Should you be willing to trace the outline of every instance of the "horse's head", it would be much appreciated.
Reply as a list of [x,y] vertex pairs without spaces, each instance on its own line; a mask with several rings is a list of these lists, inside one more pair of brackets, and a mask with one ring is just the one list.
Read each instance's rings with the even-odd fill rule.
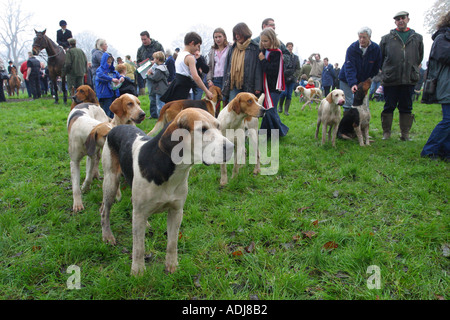
[[45,36],[46,30],[45,28],[45,30],[40,32],[35,30],[36,37],[34,39],[32,47],[33,53],[37,55],[43,49],[47,47],[46,34]]

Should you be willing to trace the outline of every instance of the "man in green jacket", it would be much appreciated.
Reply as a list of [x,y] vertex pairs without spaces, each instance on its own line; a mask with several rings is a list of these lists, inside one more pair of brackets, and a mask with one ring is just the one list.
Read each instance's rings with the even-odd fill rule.
[[72,38],[68,40],[70,47],[66,54],[65,64],[62,72],[62,76],[67,76],[67,80],[68,88],[72,95],[74,94],[78,87],[84,84],[84,77],[87,72],[87,59],[85,53],[80,49],[76,47],[76,39]]
[[412,111],[412,96],[414,92],[414,87],[419,79],[419,66],[423,59],[424,53],[423,37],[407,26],[410,20],[409,13],[405,11],[400,11],[394,17],[397,28],[390,31],[390,33],[382,37],[380,44],[382,55],[382,68],[383,78],[382,83],[384,90],[385,104],[381,117],[383,132],[383,139],[389,139],[390,137],[394,111],[397,107],[399,111],[399,122],[401,133],[401,140],[405,141],[409,140],[409,134],[414,118]]

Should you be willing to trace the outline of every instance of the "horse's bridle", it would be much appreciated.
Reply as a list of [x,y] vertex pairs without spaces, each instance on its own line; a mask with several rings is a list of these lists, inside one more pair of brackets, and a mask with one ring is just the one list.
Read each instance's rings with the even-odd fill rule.
[[[63,48],[59,46],[58,45],[59,51],[59,52],[55,54],[50,56],[48,55],[47,54],[47,58],[52,58],[58,56],[63,50]],[[41,38],[47,45],[47,46],[48,47],[44,47],[48,53],[48,50],[46,48],[51,46],[49,46],[49,45],[43,36],[41,37],[37,36],[37,38]],[[41,52],[43,48],[39,43],[39,45],[34,44],[33,46],[39,48],[39,52]]]

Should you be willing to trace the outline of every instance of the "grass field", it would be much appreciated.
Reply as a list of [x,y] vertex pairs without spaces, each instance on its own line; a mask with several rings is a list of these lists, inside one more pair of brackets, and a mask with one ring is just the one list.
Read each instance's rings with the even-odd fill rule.
[[[138,278],[130,276],[132,246],[130,188],[122,184],[123,199],[112,208],[111,225],[118,243],[114,248],[102,242],[99,210],[102,200],[101,181],[95,181],[90,191],[83,195],[85,210],[73,215],[66,123],[69,105],[57,105],[49,98],[31,102],[11,100],[0,104],[0,236],[0,299],[108,299],[293,300],[375,300],[450,299],[449,163],[420,158],[420,152],[433,128],[441,119],[441,106],[414,104],[416,119],[411,132],[413,141],[399,141],[398,112],[394,115],[393,134],[390,140],[382,140],[380,117],[383,103],[371,103],[372,116],[370,134],[374,141],[370,147],[359,147],[356,141],[337,140],[337,147],[321,146],[314,138],[317,111],[302,111],[297,97],[293,103],[289,117],[281,115],[282,121],[290,127],[289,134],[280,141],[280,166],[276,175],[252,176],[253,165],[248,165],[224,188],[219,187],[219,166],[196,165],[191,170],[188,195],[179,241],[179,270],[167,276],[164,272],[166,240],[166,214],[151,216],[151,227],[146,234],[146,274]],[[81,290],[70,290],[67,283],[72,275],[67,269],[74,264],[80,268]],[[147,132],[153,127],[155,120],[145,120],[139,127]],[[148,113],[148,97],[140,96],[143,108]],[[378,268],[379,273],[371,271],[371,266]]]

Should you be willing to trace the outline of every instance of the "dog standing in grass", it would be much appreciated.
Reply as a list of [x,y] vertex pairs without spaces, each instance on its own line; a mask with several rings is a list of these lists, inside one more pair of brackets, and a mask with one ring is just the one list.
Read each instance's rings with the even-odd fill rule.
[[318,135],[321,124],[322,126],[322,140],[321,144],[324,145],[326,137],[327,129],[329,126],[328,137],[328,141],[332,140],[332,146],[335,147],[335,142],[337,134],[338,128],[339,123],[341,118],[341,111],[340,107],[345,104],[345,95],[343,91],[339,89],[336,89],[328,94],[326,98],[322,100],[318,110],[318,117],[315,138],[318,139]]

